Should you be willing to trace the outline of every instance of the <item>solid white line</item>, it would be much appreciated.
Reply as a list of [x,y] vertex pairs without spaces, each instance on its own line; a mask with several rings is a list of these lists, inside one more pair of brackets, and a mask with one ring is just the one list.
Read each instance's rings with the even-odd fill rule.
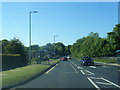
[[82,74],[86,75],[85,74],[82,70],[80,70]]
[[94,86],[96,88],[99,90],[102,90],[91,80],[88,76],[87,78]]
[[113,83],[110,81],[104,78],[100,78],[106,81],[107,82],[108,82],[113,85],[119,88],[120,88],[120,86],[114,83]]
[[74,69],[76,73],[78,73],[75,68],[74,68],[72,64],[71,65],[73,69]]
[[49,73],[49,72],[55,68],[58,64],[56,64],[56,65],[46,72],[45,74]]
[[87,70],[85,71],[93,75],[95,74]]

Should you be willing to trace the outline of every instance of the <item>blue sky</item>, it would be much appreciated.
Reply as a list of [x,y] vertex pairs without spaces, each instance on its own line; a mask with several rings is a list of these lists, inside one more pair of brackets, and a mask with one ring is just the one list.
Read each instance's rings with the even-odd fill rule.
[[86,36],[91,32],[98,32],[100,37],[105,37],[107,36],[107,32],[111,32],[112,31],[114,26],[118,23],[118,3],[116,2],[15,2],[5,2],[3,3],[2,4],[2,29],[3,29],[2,33],[2,37],[3,39],[7,39],[9,40],[15,37],[21,40],[24,45],[28,46],[29,41],[28,37],[29,25],[29,12],[32,11],[36,10],[40,13],[34,14],[32,14],[32,44],[39,44],[40,46],[44,45],[48,43],[53,43],[54,41],[53,37],[54,35],[58,35],[58,37],[56,37],[56,42],[62,42],[66,45],[75,43],[77,39],[79,39]]

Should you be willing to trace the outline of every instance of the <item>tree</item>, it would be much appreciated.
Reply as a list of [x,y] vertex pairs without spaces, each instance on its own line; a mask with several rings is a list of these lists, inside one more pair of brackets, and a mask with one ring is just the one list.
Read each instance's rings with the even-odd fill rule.
[[6,52],[5,48],[10,42],[7,40],[5,39],[0,42],[2,44],[0,45],[2,48],[2,53],[5,54]]
[[55,48],[55,53],[60,56],[66,55],[65,54],[65,45],[63,43],[59,42],[54,44],[53,43],[54,50]]
[[93,37],[99,37],[99,34],[98,33],[90,32],[88,35],[88,36]]
[[24,46],[19,39],[13,38],[5,47],[5,52],[8,54],[19,54],[24,55],[25,54],[24,51]]
[[113,31],[111,32],[106,33],[109,35],[107,37],[111,45],[112,43],[113,46],[113,50],[115,51],[119,49],[120,49],[120,24],[117,24],[113,29]]

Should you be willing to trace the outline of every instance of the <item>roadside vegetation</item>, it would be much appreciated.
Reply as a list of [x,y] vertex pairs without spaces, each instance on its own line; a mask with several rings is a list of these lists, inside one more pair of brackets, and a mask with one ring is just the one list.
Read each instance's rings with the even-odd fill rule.
[[0,71],[0,75],[2,75],[2,83],[3,87],[6,86],[8,86],[12,84],[15,84],[28,79],[34,76],[43,72],[49,68],[51,67],[51,65],[55,64],[60,61],[58,60],[60,59],[53,59],[55,60],[51,59],[49,65],[47,61],[43,62],[43,64],[35,64],[22,67],[21,67],[14,69],[9,70],[1,72]]
[[99,62],[108,63],[117,63],[117,60],[115,59],[94,59],[95,62]]
[[[120,24],[117,24],[113,29],[113,31],[107,33],[107,37],[104,38],[100,37],[98,33],[94,32],[90,32],[88,35],[88,36],[78,39],[73,45],[69,45],[65,46],[62,42],[52,43],[54,44],[48,43],[44,46],[34,45],[29,46],[31,47],[24,46],[22,42],[18,39],[14,38],[10,40],[6,40],[6,39],[0,41],[0,50],[3,53],[0,53],[0,56],[2,56],[2,68],[3,72],[0,72],[0,76],[2,73],[3,79],[3,84],[4,86],[21,81],[26,79],[46,69],[51,65],[58,62],[60,57],[69,55],[76,59],[80,60],[80,58],[84,56],[88,56],[93,58],[98,57],[112,57],[116,56],[116,50],[119,50],[120,48]],[[115,63],[116,61],[117,60],[105,59],[95,59],[95,61],[102,62],[106,62]],[[31,59],[28,58],[29,47],[31,50]]]
[[[71,51],[73,57],[76,57],[74,58],[79,59],[84,56],[88,56],[93,58],[96,57],[105,57],[116,56],[116,50],[119,50],[120,48],[120,24],[117,24],[113,29],[113,31],[112,32],[108,32],[107,35],[107,36],[108,37],[104,38],[99,37],[99,34],[97,33],[92,32],[88,34],[88,36],[82,38],[77,40],[71,47],[70,51]],[[103,61],[105,61],[104,59]]]
[[37,74],[42,72],[51,66],[49,65],[42,65],[39,64],[35,65],[31,65],[23,67],[18,68],[5,71],[1,72],[0,73],[1,75],[2,73],[2,83],[3,87],[6,86],[20,82],[28,79]]

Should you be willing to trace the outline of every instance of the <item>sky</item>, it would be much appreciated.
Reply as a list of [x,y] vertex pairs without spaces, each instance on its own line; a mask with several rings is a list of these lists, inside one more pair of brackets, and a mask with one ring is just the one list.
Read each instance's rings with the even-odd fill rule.
[[55,42],[61,42],[66,45],[71,45],[77,41],[75,40],[85,37],[91,32],[98,32],[100,37],[107,37],[107,32],[111,32],[115,26],[118,22],[118,3],[116,2],[3,2],[2,5],[2,38],[0,39],[6,39],[10,40],[14,37],[20,39],[22,43],[26,46],[30,45],[29,44],[29,12],[32,11],[36,10],[39,12],[37,13],[32,13],[32,19],[31,23],[32,27],[32,46],[33,44],[37,44],[40,46],[44,45],[48,43],[54,43],[54,35],[58,35],[59,36],[55,38]]

